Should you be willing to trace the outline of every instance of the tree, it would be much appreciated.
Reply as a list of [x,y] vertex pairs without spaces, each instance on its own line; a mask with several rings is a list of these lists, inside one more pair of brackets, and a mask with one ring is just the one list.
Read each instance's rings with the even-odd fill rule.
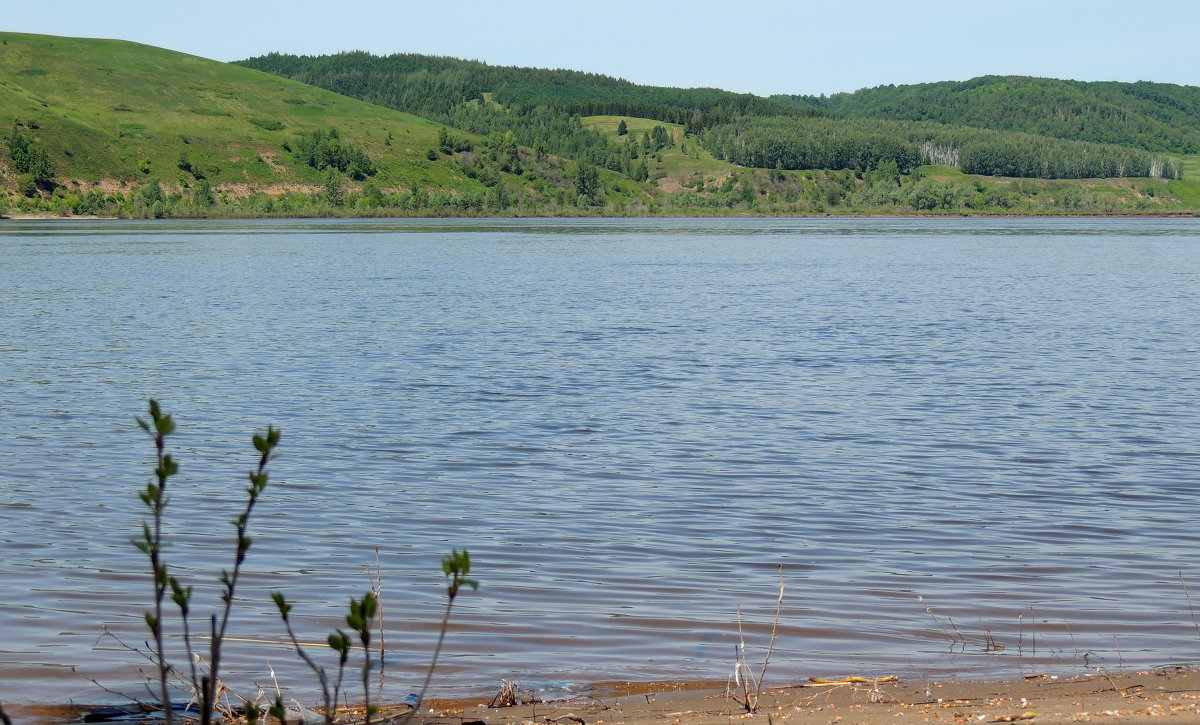
[[617,134],[620,136],[624,136],[628,134],[628,127],[626,122],[623,118],[619,123],[617,129]]
[[368,207],[385,207],[386,201],[379,187],[374,182],[367,182],[363,188],[361,198],[362,202]]
[[140,187],[135,194],[137,200],[141,201],[144,206],[149,207],[158,202],[163,202],[165,198],[163,191],[158,181],[152,179]]
[[199,207],[207,207],[211,206],[215,203],[215,199],[212,193],[210,185],[208,181],[201,178],[193,188],[192,195],[193,203]]
[[323,186],[321,194],[321,198],[332,206],[341,206],[345,199],[345,195],[344,186],[340,174],[333,168],[328,168],[323,177]]
[[38,186],[51,182],[54,174],[53,168],[46,152],[36,147],[33,141],[19,125],[14,125],[9,135],[8,144],[9,155],[12,162],[14,170],[21,174],[29,174]]
[[575,180],[576,190],[581,197],[585,197],[590,201],[594,202],[601,188],[598,168],[590,164],[580,163],[578,167]]

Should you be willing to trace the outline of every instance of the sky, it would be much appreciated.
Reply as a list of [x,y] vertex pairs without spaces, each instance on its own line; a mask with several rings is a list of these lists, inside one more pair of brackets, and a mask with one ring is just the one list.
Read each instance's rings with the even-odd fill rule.
[[311,55],[359,49],[379,54],[411,52],[481,60],[491,64],[575,69],[603,73],[643,84],[685,87],[712,87],[759,94],[827,94],[880,85],[966,79],[985,74],[1030,75],[1081,80],[1157,81],[1200,86],[1200,1],[1164,0],[1146,4],[1100,0],[1008,0],[989,2],[926,0],[692,0],[444,0],[440,2],[404,0],[199,0],[58,0],[52,3],[12,2],[0,16],[0,28],[8,31],[131,40],[226,62],[274,51]]

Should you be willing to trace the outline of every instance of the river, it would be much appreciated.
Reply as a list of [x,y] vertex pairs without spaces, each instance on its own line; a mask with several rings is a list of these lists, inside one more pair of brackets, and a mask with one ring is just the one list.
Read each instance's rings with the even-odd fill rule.
[[167,511],[167,562],[196,591],[198,613],[214,611],[219,571],[232,565],[234,518],[255,456],[249,437],[272,423],[284,431],[269,485],[249,524],[253,540],[230,631],[230,641],[225,679],[244,693],[279,683],[310,702],[316,685],[288,648],[268,592],[286,591],[300,639],[322,643],[380,563],[386,652],[385,700],[414,690],[436,635],[445,593],[439,558],[454,548],[469,549],[480,590],[459,596],[434,689],[443,694],[490,693],[502,677],[546,687],[609,679],[725,678],[732,672],[740,608],[749,659],[760,660],[771,630],[781,573],[785,590],[768,680],[851,674],[994,678],[1195,661],[1200,642],[1179,573],[1199,597],[1200,221],[1180,219],[595,220],[57,221],[0,225],[0,695],[7,702],[112,699],[78,673],[121,691],[137,690],[138,675],[140,648],[151,587],[144,556],[131,545],[147,515],[137,495],[152,471],[153,446],[133,421],[155,397],[179,424],[167,447],[181,462]]

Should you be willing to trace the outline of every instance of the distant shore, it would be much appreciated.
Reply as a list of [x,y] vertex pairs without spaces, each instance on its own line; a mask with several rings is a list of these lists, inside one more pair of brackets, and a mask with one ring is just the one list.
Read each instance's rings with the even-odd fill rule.
[[890,219],[984,218],[988,219],[1053,218],[1200,218],[1200,212],[1142,213],[1127,212],[1119,213],[1072,213],[1016,214],[961,213],[947,212],[943,213],[907,213],[903,214],[853,213],[797,214],[791,215],[713,214],[581,215],[553,215],[519,214],[499,216],[478,215],[446,216],[411,216],[407,215],[387,216],[300,216],[240,215],[201,217],[171,217],[154,220],[141,218],[93,215],[62,215],[47,213],[18,213],[0,214],[0,221],[78,221],[82,220],[141,221],[216,221],[270,219],[304,220],[309,219],[566,219],[800,219]]

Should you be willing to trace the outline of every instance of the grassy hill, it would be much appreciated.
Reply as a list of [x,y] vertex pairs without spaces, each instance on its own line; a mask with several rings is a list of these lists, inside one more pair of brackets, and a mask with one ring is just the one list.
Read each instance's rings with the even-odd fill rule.
[[938,122],[1007,131],[1017,131],[1059,138],[1122,145],[1158,152],[1200,154],[1200,87],[1147,82],[1087,82],[1016,76],[984,76],[961,82],[952,81],[909,85],[888,85],[828,96],[779,96],[775,99],[814,108],[846,117]]
[[[463,134],[463,149],[439,150],[443,124],[258,71],[130,42],[4,33],[0,35],[0,131],[6,138],[12,123],[48,156],[54,170],[54,188],[43,188],[41,198],[12,197],[20,208],[50,203],[49,192],[60,198],[95,190],[110,194],[129,193],[155,180],[170,194],[185,198],[201,179],[231,206],[255,193],[273,198],[288,193],[318,194],[328,181],[328,171],[308,166],[293,153],[304,135],[335,127],[343,144],[364,151],[375,171],[366,179],[341,178],[342,193],[352,196],[368,183],[385,192],[408,193],[408,211],[469,212],[482,210],[489,192],[500,206],[525,199],[528,206],[557,204],[559,199],[575,200],[575,166],[560,160],[530,160],[526,166],[541,173],[519,174],[482,167],[490,151],[484,139]],[[16,191],[19,175],[10,158],[0,155],[0,190]],[[636,197],[645,195],[626,186],[606,184],[599,196]],[[282,209],[268,202],[251,209],[261,212],[310,212],[293,204]]]
[[179,53],[123,41],[79,39],[5,33],[0,35],[0,117],[26,125],[56,166],[78,181],[138,182],[154,176],[166,182],[186,181],[192,175],[178,167],[182,157],[213,183],[319,183],[317,170],[289,162],[282,147],[305,132],[333,126],[379,161],[381,184],[418,180],[427,184],[453,186],[461,183],[450,170],[427,162],[425,152],[436,144],[439,125],[418,117],[386,109],[264,73]]

